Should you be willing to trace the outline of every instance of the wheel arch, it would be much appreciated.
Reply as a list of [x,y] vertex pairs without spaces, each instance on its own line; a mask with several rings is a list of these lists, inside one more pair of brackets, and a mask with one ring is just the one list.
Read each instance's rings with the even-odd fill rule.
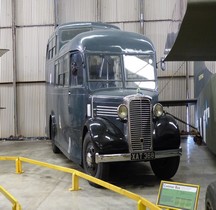
[[172,117],[168,115],[165,115],[159,118],[155,121],[153,126],[155,131],[153,135],[153,141],[154,149],[157,150],[175,149],[179,148],[181,143],[180,134],[179,128],[177,123],[175,119]]
[[51,139],[52,136],[51,135],[52,131],[54,136],[55,136],[57,131],[56,124],[56,120],[55,115],[52,111],[51,114],[49,116],[49,127],[48,132],[49,130],[48,137]]
[[88,131],[90,135],[92,140],[99,152],[110,154],[116,152],[128,152],[128,145],[125,140],[125,136],[124,135],[119,128],[106,119],[97,117],[99,118],[91,118],[87,120],[85,125],[83,129],[82,142],[82,150],[83,148],[83,142],[86,134]]

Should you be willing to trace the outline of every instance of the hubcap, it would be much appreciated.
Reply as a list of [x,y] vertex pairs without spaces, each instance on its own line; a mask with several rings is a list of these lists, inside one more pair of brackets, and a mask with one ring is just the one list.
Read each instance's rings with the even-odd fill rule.
[[85,157],[86,155],[85,159],[86,169],[88,173],[89,174],[93,176],[94,176],[97,171],[97,164],[95,162],[95,150],[93,145],[91,144],[93,143],[88,143],[86,150]]
[[90,152],[88,152],[86,157],[86,161],[89,168],[90,167],[92,166],[92,156]]

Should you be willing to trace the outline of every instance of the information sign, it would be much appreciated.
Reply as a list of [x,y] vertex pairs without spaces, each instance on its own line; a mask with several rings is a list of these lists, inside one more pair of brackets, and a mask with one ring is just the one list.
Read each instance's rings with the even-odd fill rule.
[[196,210],[197,208],[198,200],[200,189],[199,185],[186,184],[173,182],[161,181],[161,182],[158,195],[157,204],[160,207],[169,209],[186,210]]

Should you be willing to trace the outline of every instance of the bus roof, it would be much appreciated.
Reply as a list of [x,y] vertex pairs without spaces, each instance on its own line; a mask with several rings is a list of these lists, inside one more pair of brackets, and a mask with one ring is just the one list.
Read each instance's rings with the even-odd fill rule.
[[82,33],[78,35],[75,37],[64,46],[62,48],[60,51],[60,54],[75,50],[94,52],[101,52],[122,53],[141,53],[145,54],[150,53],[154,53],[155,51],[154,47],[151,41],[146,37],[140,34],[129,32],[117,30],[94,30],[96,31],[91,31]]
[[56,29],[57,30],[65,29],[70,28],[81,28],[85,27],[98,28],[110,29],[110,28],[114,29],[118,29],[120,28],[114,25],[104,23],[100,22],[69,22],[71,23],[67,23],[59,25]]
[[69,23],[66,23],[58,26],[50,39],[52,39],[55,33],[58,37],[58,50],[64,45],[78,34],[88,31],[97,30],[120,30],[117,26],[104,23],[100,22],[73,22]]

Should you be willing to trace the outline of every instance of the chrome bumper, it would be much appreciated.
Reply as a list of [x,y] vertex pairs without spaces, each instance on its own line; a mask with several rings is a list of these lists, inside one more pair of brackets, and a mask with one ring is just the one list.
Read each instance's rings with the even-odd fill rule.
[[[130,161],[148,161],[153,159],[141,159],[132,160],[132,153],[114,154],[105,154],[101,155],[97,153],[95,155],[95,159],[96,163],[109,162],[113,162]],[[165,158],[177,156],[181,156],[182,154],[182,148],[178,148],[180,149],[166,150],[158,151],[154,151],[155,155],[155,157],[154,159]]]

